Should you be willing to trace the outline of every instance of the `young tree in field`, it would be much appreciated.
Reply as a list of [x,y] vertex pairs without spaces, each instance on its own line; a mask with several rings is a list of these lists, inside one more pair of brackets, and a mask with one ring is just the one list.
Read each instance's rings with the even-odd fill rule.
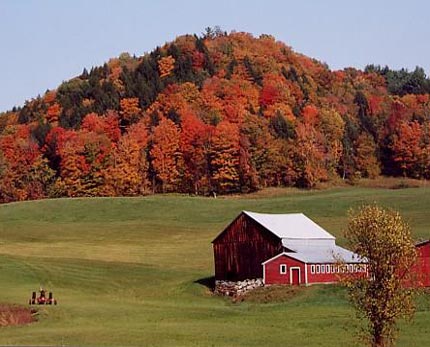
[[352,251],[368,259],[368,276],[349,278],[345,281],[349,291],[349,297],[357,312],[359,317],[365,319],[367,326],[363,329],[368,345],[374,347],[386,347],[393,346],[397,331],[396,324],[400,318],[412,318],[414,312],[413,291],[414,280],[411,269],[416,261],[416,251],[411,235],[410,227],[402,218],[398,212],[385,209],[376,205],[365,205],[358,210],[350,212],[350,219],[346,235],[352,247]]

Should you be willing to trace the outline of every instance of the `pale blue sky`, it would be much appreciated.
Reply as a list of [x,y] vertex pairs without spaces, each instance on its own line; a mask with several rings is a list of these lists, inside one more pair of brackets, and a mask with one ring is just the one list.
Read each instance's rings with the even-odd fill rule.
[[362,68],[368,63],[387,64],[394,68],[404,67],[412,69],[418,64],[430,72],[430,2],[423,0],[393,0],[389,1],[367,0],[307,0],[277,0],[217,0],[213,1],[183,0],[136,1],[132,0],[0,0],[0,112],[8,109],[59,85],[63,81],[81,73],[84,67],[89,68],[99,65],[122,52],[140,55],[182,34],[189,33],[201,33],[205,27],[219,25],[224,30],[248,31],[257,36],[263,33],[271,34],[290,45],[295,50],[325,62],[334,70],[350,66]]

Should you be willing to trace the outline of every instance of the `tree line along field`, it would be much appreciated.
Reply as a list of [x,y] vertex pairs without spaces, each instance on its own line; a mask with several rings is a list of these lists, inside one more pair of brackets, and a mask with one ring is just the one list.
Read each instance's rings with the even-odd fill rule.
[[[26,326],[0,328],[0,344],[50,345],[209,346],[273,346],[288,345],[313,346],[354,345],[356,328],[359,324],[346,299],[345,290],[335,286],[317,286],[301,289],[283,300],[247,300],[240,302],[213,296],[201,282],[214,274],[211,241],[241,210],[278,213],[303,212],[336,236],[339,244],[345,245],[341,230],[347,225],[347,210],[364,202],[374,202],[398,209],[410,223],[416,240],[430,237],[430,200],[429,187],[404,189],[340,188],[317,191],[282,190],[277,193],[213,199],[175,195],[161,195],[138,198],[108,198],[43,200],[0,205],[0,302],[25,304],[32,292],[42,285],[53,291],[59,302],[57,307],[40,307],[37,322]],[[398,346],[425,346],[430,335],[430,297],[423,295],[418,300],[416,319],[410,324],[401,326],[401,335]]]

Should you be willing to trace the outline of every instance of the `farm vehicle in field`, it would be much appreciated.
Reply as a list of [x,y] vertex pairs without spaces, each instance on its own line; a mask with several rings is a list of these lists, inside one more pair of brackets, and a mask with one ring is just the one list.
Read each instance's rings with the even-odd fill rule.
[[36,291],[33,291],[32,294],[31,298],[29,300],[29,305],[57,305],[57,300],[53,297],[53,293],[49,291],[48,296],[46,290],[42,288],[40,288],[38,297]]

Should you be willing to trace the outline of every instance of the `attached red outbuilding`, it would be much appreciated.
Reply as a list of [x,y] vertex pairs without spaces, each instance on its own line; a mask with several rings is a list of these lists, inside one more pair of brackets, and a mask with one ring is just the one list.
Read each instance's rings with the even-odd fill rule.
[[306,284],[307,282],[306,264],[290,257],[287,253],[284,252],[262,263],[263,267],[263,280],[265,284],[292,284],[297,285],[302,284]]
[[[279,284],[286,284],[295,285],[306,284],[304,285],[327,283],[333,283],[339,281],[341,275],[345,273],[352,274],[359,276],[367,273],[366,263],[358,261],[352,263],[339,265],[334,258],[327,258],[325,262],[307,262],[303,261],[303,257],[298,257],[293,253],[284,252],[268,260],[263,263],[263,280],[266,285]],[[301,260],[296,258],[301,258]]]
[[418,286],[430,287],[430,240],[427,240],[416,244],[417,256],[417,262],[414,270],[417,275]]

